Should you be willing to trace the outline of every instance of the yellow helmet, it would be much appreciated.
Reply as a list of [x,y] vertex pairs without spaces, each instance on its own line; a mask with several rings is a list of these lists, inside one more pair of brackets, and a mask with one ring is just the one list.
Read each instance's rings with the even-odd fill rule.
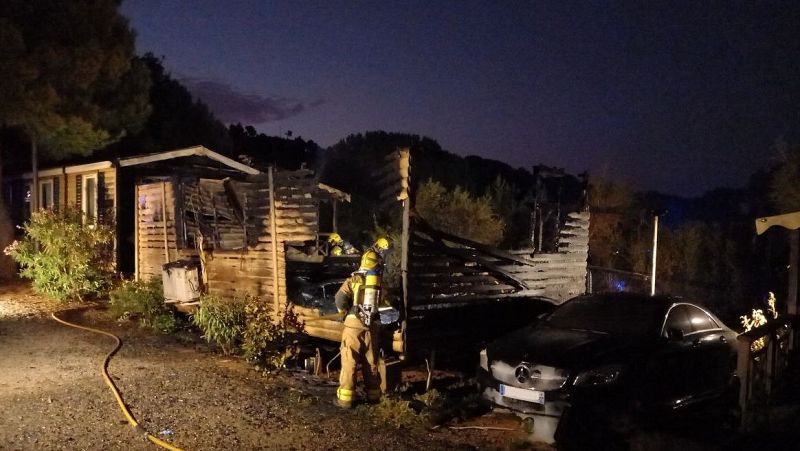
[[389,249],[390,244],[388,239],[384,237],[379,237],[375,242],[373,246],[375,249],[380,250],[384,250],[384,251]]
[[362,256],[359,269],[361,271],[370,271],[378,269],[381,263],[381,259],[379,255],[373,250],[367,250]]
[[342,240],[341,236],[337,233],[331,233],[328,238],[328,242],[332,244],[338,243],[342,241]]
[[339,256],[343,255],[343,250],[341,246],[334,246],[330,252],[330,255],[335,256]]

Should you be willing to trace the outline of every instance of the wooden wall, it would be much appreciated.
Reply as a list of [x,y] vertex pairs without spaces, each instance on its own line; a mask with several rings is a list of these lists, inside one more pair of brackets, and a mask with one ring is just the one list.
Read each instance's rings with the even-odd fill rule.
[[[199,262],[200,256],[196,244],[199,231],[203,236],[208,293],[225,297],[248,294],[255,295],[282,305],[286,299],[286,283],[285,242],[315,239],[318,232],[318,197],[312,171],[276,171],[273,178],[274,196],[270,196],[269,175],[253,177],[249,181],[193,180],[188,181],[168,180],[152,183],[137,184],[137,277],[145,278],[161,274],[161,267],[167,260],[192,259]],[[277,239],[273,239],[271,209],[274,201],[275,227]],[[166,195],[165,216],[161,213],[162,203],[162,192]],[[274,287],[277,275],[277,293]]]
[[586,292],[589,228],[590,216],[589,212],[577,212],[568,214],[566,222],[559,233],[558,252],[552,253],[534,253],[530,250],[513,251],[509,253],[522,256],[531,263],[533,267],[518,271],[515,267],[501,266],[518,276],[529,285],[529,289],[534,291],[543,296],[562,302],[570,298]]
[[[40,176],[38,182],[53,181],[55,205],[59,208],[68,206],[81,208],[80,186],[79,179],[90,174],[97,174],[98,180],[98,211],[104,213],[104,217],[111,223],[116,219],[115,210],[116,206],[117,186],[116,168],[111,167],[103,169],[87,171],[78,173]],[[29,216],[30,206],[25,204],[25,188],[32,183],[32,179],[19,177],[4,181],[4,194],[10,192],[6,198],[7,206],[11,218],[15,225],[21,225]]]
[[136,279],[147,279],[153,277],[161,277],[162,265],[168,262],[193,256],[196,252],[192,250],[179,250],[176,245],[177,239],[175,224],[175,202],[173,181],[166,181],[136,185],[136,245],[137,249],[136,262]]
[[300,170],[296,171],[277,171],[274,175],[277,231],[283,241],[296,242],[316,239],[319,229],[319,189],[313,176],[313,172],[309,170]]
[[[107,216],[109,220],[116,218],[115,210],[117,186],[116,168],[113,167],[104,169],[79,173],[67,174],[60,176],[62,178],[60,199],[66,199],[66,203],[80,208],[82,199],[82,186],[83,178],[88,175],[96,174],[98,181],[98,211]],[[66,183],[63,182],[65,176]]]
[[456,237],[434,229],[419,219],[412,221],[409,248],[409,281],[408,306],[410,310],[423,310],[486,300],[513,297],[547,297],[555,303],[560,303],[586,291],[586,270],[588,250],[588,234],[589,212],[569,214],[565,225],[560,234],[559,253],[534,253],[530,250],[514,251],[504,251]]

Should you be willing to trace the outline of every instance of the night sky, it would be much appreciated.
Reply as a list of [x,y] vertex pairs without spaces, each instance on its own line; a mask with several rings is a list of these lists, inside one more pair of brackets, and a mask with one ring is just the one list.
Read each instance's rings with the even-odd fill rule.
[[122,9],[138,32],[137,50],[165,57],[164,65],[225,122],[242,122],[270,135],[284,135],[287,130],[327,147],[350,133],[378,130],[415,133],[435,138],[445,149],[461,155],[477,154],[527,168],[539,163],[562,167],[573,173],[585,170],[632,183],[637,188],[690,196],[721,186],[742,187],[755,169],[777,161],[776,140],[800,141],[800,2],[599,2],[327,1],[313,2],[125,0]]

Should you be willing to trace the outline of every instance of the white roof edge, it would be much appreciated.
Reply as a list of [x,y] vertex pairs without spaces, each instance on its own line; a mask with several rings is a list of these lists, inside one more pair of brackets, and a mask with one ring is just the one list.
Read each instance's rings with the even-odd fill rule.
[[256,175],[261,173],[260,171],[252,167],[236,161],[230,158],[220,154],[202,146],[198,146],[199,148],[199,154],[203,155],[227,165],[233,168],[241,171],[251,175]]
[[119,166],[124,167],[189,156],[204,156],[224,164],[232,168],[251,175],[261,174],[258,170],[213,151],[203,146],[194,146],[188,148],[180,149],[142,156],[125,158],[119,160]]
[[[39,177],[47,177],[59,175],[64,173],[71,174],[107,169],[113,167],[113,163],[110,161],[101,161],[97,162],[77,165],[54,167],[55,168],[41,169],[38,171]],[[22,174],[22,179],[31,179],[33,175],[32,171],[29,171]]]

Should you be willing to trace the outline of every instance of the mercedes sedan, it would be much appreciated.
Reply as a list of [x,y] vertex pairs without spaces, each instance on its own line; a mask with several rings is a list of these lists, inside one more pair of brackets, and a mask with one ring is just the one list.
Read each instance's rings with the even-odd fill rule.
[[533,432],[540,440],[561,442],[568,424],[583,423],[614,425],[623,419],[658,418],[707,404],[711,401],[735,399],[736,333],[705,308],[671,297],[615,293],[581,296],[567,301],[541,320],[495,341],[481,351],[479,376],[483,397],[497,407],[509,409],[533,421]]

